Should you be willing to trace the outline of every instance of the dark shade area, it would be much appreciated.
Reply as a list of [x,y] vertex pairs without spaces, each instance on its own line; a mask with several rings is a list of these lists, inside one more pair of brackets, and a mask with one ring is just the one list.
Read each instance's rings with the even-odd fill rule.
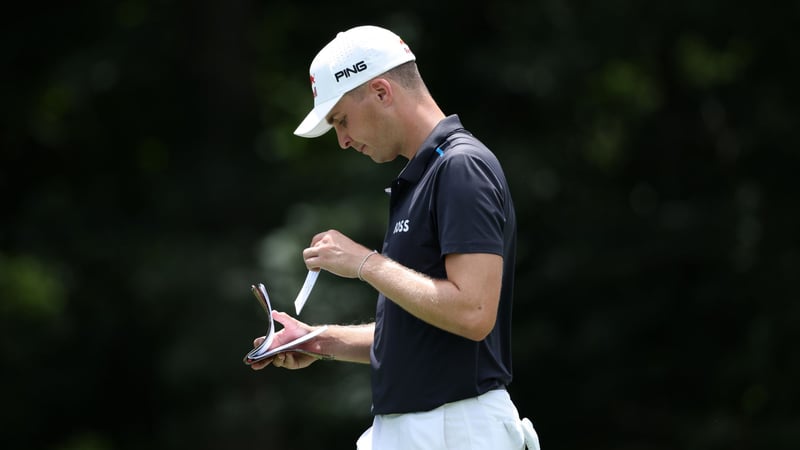
[[[339,150],[333,133],[312,141],[291,135],[312,104],[307,71],[312,58],[337,32],[366,22],[394,29],[412,47],[429,88],[446,113],[458,113],[466,127],[493,149],[505,166],[517,206],[520,228],[514,324],[514,383],[509,387],[521,413],[534,421],[545,449],[643,450],[800,449],[800,280],[800,213],[796,180],[800,164],[799,3],[791,1],[730,3],[719,0],[644,2],[492,1],[469,6],[426,1],[391,3],[128,0],[15,5],[0,14],[0,297],[0,446],[4,449],[102,450],[147,449],[349,449],[371,421],[368,367],[323,361],[301,371],[252,371],[240,361],[267,324],[249,286],[263,281],[275,308],[290,312],[306,273],[300,253],[315,233],[335,227],[372,248],[380,246],[386,223],[386,187],[404,162],[376,165],[358,153]],[[371,320],[376,295],[368,285],[322,273],[301,318],[312,323],[359,323]]]

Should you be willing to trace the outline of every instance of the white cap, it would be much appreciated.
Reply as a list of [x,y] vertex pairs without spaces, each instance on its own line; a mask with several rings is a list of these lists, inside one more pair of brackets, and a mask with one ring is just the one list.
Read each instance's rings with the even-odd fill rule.
[[415,56],[399,36],[388,30],[374,26],[359,26],[340,33],[316,55],[310,66],[310,77],[312,92],[314,96],[314,107],[294,132],[298,136],[310,138],[321,136],[333,127],[326,122],[326,117],[343,95],[375,77],[406,62],[415,60]]

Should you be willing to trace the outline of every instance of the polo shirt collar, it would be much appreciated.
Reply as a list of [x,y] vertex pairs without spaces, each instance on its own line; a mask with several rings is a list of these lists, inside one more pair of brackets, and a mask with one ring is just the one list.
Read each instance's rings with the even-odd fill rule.
[[458,129],[463,128],[459,116],[455,114],[446,117],[439,122],[424,142],[414,157],[407,164],[398,177],[398,178],[412,184],[418,182],[426,170],[436,153],[437,147],[443,144],[448,136]]

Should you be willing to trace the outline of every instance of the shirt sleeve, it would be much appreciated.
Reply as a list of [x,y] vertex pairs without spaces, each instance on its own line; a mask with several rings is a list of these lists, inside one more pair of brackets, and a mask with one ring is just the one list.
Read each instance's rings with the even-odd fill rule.
[[491,253],[503,256],[504,242],[504,229],[506,221],[505,206],[504,177],[498,166],[486,158],[472,153],[449,149],[437,172],[437,192],[435,197],[434,214],[437,225],[442,256],[453,253]]

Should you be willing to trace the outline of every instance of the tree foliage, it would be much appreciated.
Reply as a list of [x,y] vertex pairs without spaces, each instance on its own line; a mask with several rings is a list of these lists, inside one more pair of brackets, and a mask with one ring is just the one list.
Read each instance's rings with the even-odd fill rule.
[[[386,222],[385,187],[402,167],[402,161],[378,166],[356,154],[339,150],[333,135],[307,141],[291,134],[311,105],[306,72],[312,56],[338,31],[367,22],[392,28],[411,45],[430,90],[447,113],[458,113],[467,127],[495,151],[506,168],[519,214],[520,242],[514,318],[515,379],[510,389],[522,415],[532,417],[546,448],[643,449],[793,449],[800,445],[797,332],[800,215],[792,200],[797,193],[800,66],[796,57],[798,7],[795,2],[735,4],[713,0],[662,2],[493,1],[469,6],[430,2],[360,3],[190,2],[129,0],[65,5],[21,5],[3,15],[0,151],[0,358],[3,368],[0,444],[5,448],[79,449],[190,448],[349,448],[370,420],[368,368],[321,362],[304,371],[250,371],[240,360],[265,325],[249,284],[265,282],[277,308],[288,311],[305,273],[300,253],[316,232],[336,227],[370,247],[379,247]],[[367,285],[322,274],[303,317],[312,322],[360,323],[372,319],[375,294]]]

